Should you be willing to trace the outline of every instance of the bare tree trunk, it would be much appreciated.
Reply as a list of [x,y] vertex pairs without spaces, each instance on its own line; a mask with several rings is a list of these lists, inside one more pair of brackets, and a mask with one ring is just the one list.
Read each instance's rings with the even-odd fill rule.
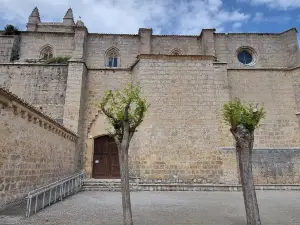
[[120,169],[121,177],[121,185],[122,203],[123,215],[124,225],[133,225],[132,217],[131,204],[130,196],[129,179],[128,157],[128,148],[127,150],[123,148],[122,143],[119,150],[119,153]]
[[123,211],[123,217],[124,225],[133,225],[130,194],[129,179],[128,154],[128,151],[130,142],[132,135],[129,130],[129,124],[127,120],[126,119],[123,123],[124,125],[123,138],[121,142],[118,147],[119,157],[120,166],[121,182],[122,205]]
[[255,189],[252,172],[252,154],[254,139],[254,132],[249,130],[242,126],[238,126],[236,130],[232,132],[236,140],[236,149],[238,156],[240,174],[241,182],[243,192],[247,221],[247,225],[261,225],[261,222]]

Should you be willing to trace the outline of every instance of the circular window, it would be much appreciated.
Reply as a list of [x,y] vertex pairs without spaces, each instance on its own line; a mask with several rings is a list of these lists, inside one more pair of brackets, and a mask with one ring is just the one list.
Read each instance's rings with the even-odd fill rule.
[[249,64],[253,63],[253,56],[249,51],[245,50],[241,50],[238,54],[238,58],[239,62],[245,65],[249,65]]

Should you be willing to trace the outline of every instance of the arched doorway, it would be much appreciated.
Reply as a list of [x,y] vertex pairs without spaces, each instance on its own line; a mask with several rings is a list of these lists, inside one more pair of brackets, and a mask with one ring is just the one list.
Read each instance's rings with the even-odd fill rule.
[[104,178],[109,179],[116,178],[120,178],[120,168],[119,163],[118,152],[116,144],[113,138],[108,136],[102,136],[95,139],[94,140],[94,147],[93,168],[93,172],[92,174],[93,178],[103,179]]

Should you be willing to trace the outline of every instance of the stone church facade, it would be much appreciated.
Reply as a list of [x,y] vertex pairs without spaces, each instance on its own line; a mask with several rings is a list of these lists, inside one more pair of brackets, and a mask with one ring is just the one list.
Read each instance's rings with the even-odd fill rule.
[[[119,177],[117,154],[114,144],[107,135],[108,124],[97,106],[106,90],[122,88],[129,83],[139,83],[142,89],[142,94],[150,105],[145,119],[135,135],[130,146],[130,173],[132,177],[139,178],[140,182],[238,184],[237,166],[233,139],[229,131],[229,126],[222,121],[221,111],[223,104],[237,97],[244,101],[264,105],[267,114],[265,119],[255,133],[255,147],[253,159],[254,178],[257,184],[291,184],[300,183],[300,56],[296,28],[279,33],[219,33],[214,29],[204,29],[197,35],[154,35],[151,29],[140,28],[137,34],[118,34],[90,33],[81,20],[74,22],[72,10],[68,10],[61,23],[45,23],[40,21],[39,11],[35,7],[28,19],[27,30],[17,35],[0,35],[0,84],[28,102],[78,135],[79,139],[77,146],[81,153],[81,165],[92,178],[115,178]],[[70,57],[66,63],[46,63],[53,57]]]

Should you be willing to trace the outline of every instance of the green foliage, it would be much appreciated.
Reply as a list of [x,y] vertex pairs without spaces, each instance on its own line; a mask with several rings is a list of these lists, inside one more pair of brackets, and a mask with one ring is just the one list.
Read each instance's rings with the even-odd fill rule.
[[18,28],[10,24],[9,24],[5,26],[4,31],[4,35],[16,35],[20,34],[20,32]]
[[70,58],[69,56],[61,57],[63,56],[57,56],[59,57],[54,57],[47,60],[47,63],[50,64],[56,63],[61,64],[66,64]]
[[109,122],[114,128],[117,134],[118,135],[122,136],[122,130],[123,122],[125,118],[125,110],[126,106],[129,106],[128,115],[128,120],[131,132],[134,132],[136,127],[141,123],[143,119],[148,108],[148,106],[145,99],[140,96],[141,89],[139,85],[128,84],[123,90],[117,90],[114,92],[111,90],[106,91],[105,95],[100,104],[101,110],[105,109],[106,112],[112,116],[110,118],[108,115]]
[[242,125],[249,130],[252,131],[257,127],[259,123],[265,116],[265,112],[263,107],[262,107],[258,109],[257,106],[252,105],[254,104],[249,104],[248,106],[244,104],[238,99],[234,100],[227,103],[223,105],[223,119],[230,125],[232,129],[235,129],[238,125]]

